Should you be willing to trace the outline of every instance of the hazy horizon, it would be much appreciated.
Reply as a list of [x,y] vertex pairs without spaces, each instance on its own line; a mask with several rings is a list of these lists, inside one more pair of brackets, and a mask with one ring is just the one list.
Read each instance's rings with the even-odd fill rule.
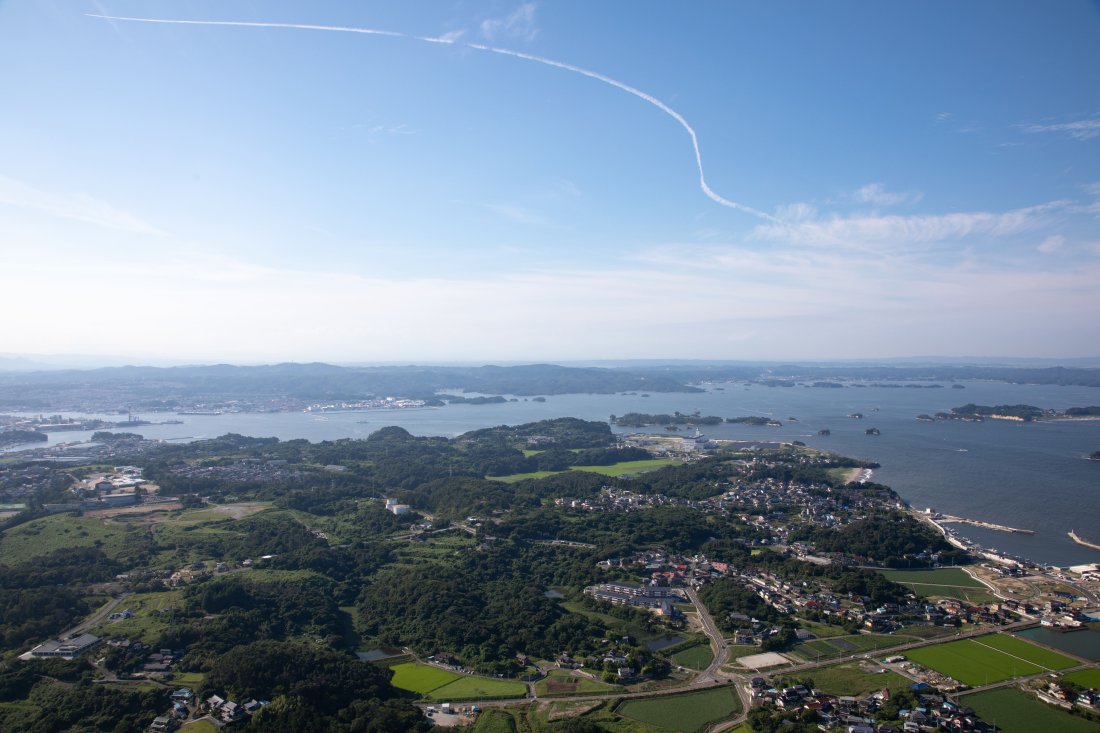
[[819,361],[942,358],[1092,359],[1100,338],[1100,10],[1094,2],[770,3],[709,4],[540,2],[311,4],[146,0],[80,0],[62,5],[17,0],[0,4],[0,64],[9,114],[0,119],[0,305],[5,311],[3,349],[25,354],[134,355],[163,362],[551,362],[617,360]]

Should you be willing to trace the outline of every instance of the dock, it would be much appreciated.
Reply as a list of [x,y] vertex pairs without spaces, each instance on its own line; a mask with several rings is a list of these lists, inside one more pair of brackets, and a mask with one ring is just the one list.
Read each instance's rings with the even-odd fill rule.
[[943,515],[936,517],[936,522],[947,523],[961,523],[993,530],[1011,533],[1033,535],[1036,533],[1034,530],[1022,529],[974,519],[949,515]]
[[1096,550],[1100,550],[1100,544],[1096,544],[1083,539],[1072,529],[1068,532],[1068,536],[1077,544]]

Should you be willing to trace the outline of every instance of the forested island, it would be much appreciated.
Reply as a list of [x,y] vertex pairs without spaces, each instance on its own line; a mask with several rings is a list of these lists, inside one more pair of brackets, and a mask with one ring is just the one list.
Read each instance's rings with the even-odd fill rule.
[[767,417],[757,416],[744,416],[729,418],[724,418],[716,416],[703,416],[698,413],[686,414],[677,411],[672,414],[652,414],[631,412],[620,416],[611,415],[610,419],[611,423],[623,427],[634,427],[638,428],[659,425],[682,425],[695,426],[718,425],[723,423],[756,425],[761,426],[781,426],[782,422]]
[[0,447],[14,445],[37,442],[44,442],[48,440],[48,434],[39,431],[27,430],[8,430],[0,432]]
[[916,419],[922,421],[935,421],[958,420],[972,422],[979,422],[985,419],[992,419],[1028,422],[1038,420],[1079,419],[1100,416],[1100,406],[1073,407],[1062,410],[1038,407],[1024,404],[991,406],[968,403],[968,404],[952,408],[949,412],[938,412],[931,415],[927,414],[918,415]]

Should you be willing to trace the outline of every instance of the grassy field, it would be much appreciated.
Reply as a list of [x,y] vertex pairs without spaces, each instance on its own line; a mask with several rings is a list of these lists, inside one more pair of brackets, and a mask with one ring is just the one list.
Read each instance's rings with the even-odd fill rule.
[[911,681],[893,672],[866,671],[859,663],[851,662],[812,670],[806,674],[812,678],[815,687],[833,695],[861,697],[876,690],[887,688],[893,691],[907,688]]
[[1100,688],[1100,669],[1085,669],[1065,675],[1064,679],[1087,688]]
[[925,597],[951,597],[974,603],[990,602],[994,598],[987,587],[960,568],[937,568],[922,570],[884,570],[879,572],[891,581],[907,586],[915,592]]
[[517,730],[514,718],[510,713],[500,710],[489,709],[484,711],[478,718],[476,725],[473,728],[473,733],[516,733]]
[[178,590],[165,591],[146,593],[135,593],[117,607],[118,613],[128,609],[134,614],[131,618],[115,621],[107,620],[90,630],[101,637],[113,637],[122,636],[152,644],[172,623],[167,617],[159,615],[162,610],[182,607],[182,591]]
[[141,530],[129,530],[124,526],[93,518],[81,517],[66,513],[52,515],[36,519],[8,530],[0,538],[0,564],[19,565],[58,550],[98,546],[109,556],[114,558],[126,555],[130,533]]
[[391,683],[394,687],[423,695],[442,686],[459,679],[460,675],[431,666],[413,663],[402,663],[389,668],[395,673]]
[[[635,474],[655,470],[665,466],[682,463],[675,459],[647,459],[643,460],[622,462],[604,466],[574,466],[569,469],[596,473],[608,476],[617,476],[625,474]],[[531,478],[541,478],[563,472],[561,471],[541,471],[496,477],[491,475],[488,479],[510,483]]]
[[677,664],[696,670],[705,670],[714,658],[713,653],[710,647],[709,643],[702,643],[687,648],[672,655],[672,660]]
[[181,687],[189,687],[193,690],[197,689],[202,683],[205,677],[204,673],[192,672],[179,672],[173,674],[171,685],[176,688]]
[[996,634],[974,639],[966,639],[908,651],[906,655],[914,661],[971,686],[979,686],[1019,676],[1036,674],[1048,669],[1059,669],[1074,666],[1074,660],[1006,635]]
[[841,657],[900,645],[915,640],[906,636],[862,634],[809,641],[795,647],[794,652],[801,657],[808,660],[828,659]]
[[447,701],[476,700],[494,698],[526,697],[527,688],[524,683],[514,680],[497,679],[474,676],[461,676],[459,679],[431,690],[426,697],[433,700]]
[[1004,733],[1034,733],[1038,731],[1055,731],[1059,733],[1100,733],[1100,725],[1071,715],[1061,709],[1043,703],[1018,689],[1004,688],[962,697],[962,702],[976,711],[983,720],[996,723],[998,729]]
[[913,583],[924,584],[932,584],[978,588],[986,588],[983,584],[972,577],[963,569],[953,567],[951,568],[943,568],[912,570],[884,570],[878,571],[891,581],[903,584]]
[[535,683],[535,691],[538,696],[569,694],[580,694],[609,692],[622,689],[617,686],[595,681],[587,677],[565,670],[554,669],[549,672],[547,677]]
[[192,721],[184,725],[179,729],[180,733],[216,733],[219,729],[211,720],[201,719],[200,720]]
[[709,723],[732,715],[740,710],[740,704],[736,694],[731,687],[720,687],[705,691],[665,697],[629,700],[622,704],[616,711],[620,715],[668,730],[689,733],[705,728]]

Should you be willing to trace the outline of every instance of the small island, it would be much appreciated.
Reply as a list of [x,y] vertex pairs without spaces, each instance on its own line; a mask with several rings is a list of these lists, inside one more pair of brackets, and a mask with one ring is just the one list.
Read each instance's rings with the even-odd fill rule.
[[0,433],[0,447],[14,445],[36,442],[40,442],[48,440],[48,436],[46,433],[33,430],[9,430]]

